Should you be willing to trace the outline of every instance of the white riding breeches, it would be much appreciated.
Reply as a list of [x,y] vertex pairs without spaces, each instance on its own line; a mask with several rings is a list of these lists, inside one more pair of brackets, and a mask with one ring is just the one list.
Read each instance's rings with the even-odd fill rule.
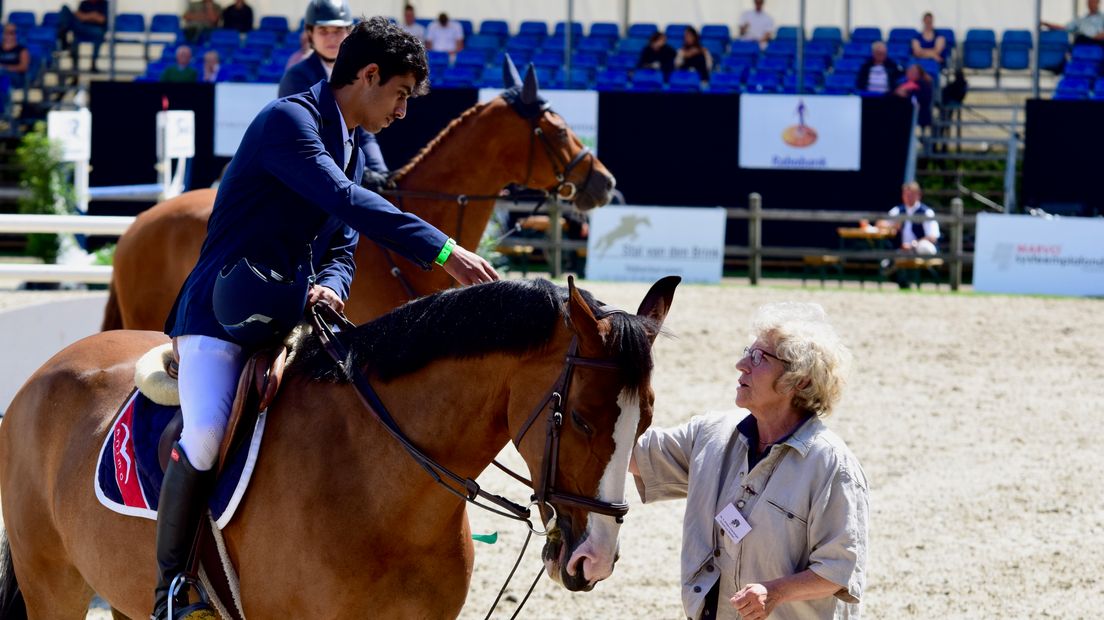
[[201,471],[210,470],[217,461],[219,449],[225,433],[240,374],[246,359],[241,347],[233,343],[202,335],[184,335],[176,337],[179,360],[178,377],[180,400],[183,417],[183,427],[180,444],[192,466]]

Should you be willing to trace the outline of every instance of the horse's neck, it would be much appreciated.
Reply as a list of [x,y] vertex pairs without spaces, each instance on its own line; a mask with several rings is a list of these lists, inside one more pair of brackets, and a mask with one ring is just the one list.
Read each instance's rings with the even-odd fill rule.
[[[521,164],[494,150],[501,141],[494,139],[496,124],[490,117],[501,112],[483,107],[452,125],[395,179],[399,188],[408,191],[424,191],[450,195],[493,196],[509,183],[520,180],[519,171]],[[465,247],[473,247],[478,242],[494,208],[493,200],[474,201],[461,208],[455,199],[424,199],[403,197],[402,208],[418,215],[454,237]]]

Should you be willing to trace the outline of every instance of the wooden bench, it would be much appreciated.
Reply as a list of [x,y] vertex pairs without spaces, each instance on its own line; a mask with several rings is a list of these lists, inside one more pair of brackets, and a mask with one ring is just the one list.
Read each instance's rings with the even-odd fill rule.
[[805,286],[807,278],[814,273],[819,276],[821,287],[824,288],[828,270],[834,271],[840,288],[842,288],[843,272],[843,262],[841,257],[834,255],[826,254],[824,255],[809,255],[802,258],[803,269],[802,276],[802,285]]
[[937,257],[917,257],[907,257],[894,259],[892,263],[892,269],[886,271],[883,275],[888,275],[894,272],[900,272],[905,279],[909,282],[915,283],[918,289],[921,287],[925,273],[939,290],[942,279],[940,271],[944,264],[944,259]]

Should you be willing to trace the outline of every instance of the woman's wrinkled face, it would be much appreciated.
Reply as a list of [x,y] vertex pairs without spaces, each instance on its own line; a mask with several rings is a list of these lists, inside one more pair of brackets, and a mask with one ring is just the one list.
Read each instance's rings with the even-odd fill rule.
[[740,373],[735,405],[753,412],[780,406],[788,406],[791,396],[789,392],[782,393],[777,390],[778,380],[786,370],[785,362],[777,358],[775,345],[766,338],[761,337],[748,347],[748,352],[736,363],[736,368]]

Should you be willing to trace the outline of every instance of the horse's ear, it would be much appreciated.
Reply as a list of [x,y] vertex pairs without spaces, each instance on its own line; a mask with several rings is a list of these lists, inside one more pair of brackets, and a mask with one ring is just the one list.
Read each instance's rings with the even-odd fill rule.
[[534,65],[530,62],[525,77],[520,100],[524,104],[533,104],[537,102],[539,97],[539,86]]
[[521,79],[517,69],[509,54],[504,55],[503,74],[504,88],[507,90],[519,86],[521,83]]
[[608,330],[608,322],[603,322],[596,318],[594,314],[574,283],[574,277],[569,275],[568,280],[569,297],[568,304],[569,315],[572,326],[579,339],[580,351],[594,353],[600,350],[602,346],[603,331]]
[[[653,284],[638,308],[637,315],[647,317],[662,325],[671,306],[675,289],[681,281],[681,276],[667,276]],[[649,333],[650,338],[653,343],[657,333]]]

